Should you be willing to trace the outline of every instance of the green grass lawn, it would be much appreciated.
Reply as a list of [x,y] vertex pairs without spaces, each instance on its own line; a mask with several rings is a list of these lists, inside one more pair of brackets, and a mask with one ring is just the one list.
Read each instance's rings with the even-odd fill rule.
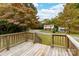
[[[62,32],[58,32],[54,33],[52,31],[46,30],[40,30],[40,32],[43,32],[55,34],[68,34],[66,33]],[[79,34],[69,34],[70,35],[79,37]]]
[[[43,34],[39,34],[40,39],[41,37],[42,43],[43,44],[48,45],[52,45],[52,36],[50,35]],[[63,37],[61,39],[58,35],[58,37],[55,37],[54,41],[54,45],[56,45],[65,46],[66,44],[66,43]],[[61,42],[60,43],[60,41],[61,41]]]
[[51,45],[52,36],[43,34],[39,34],[39,36],[42,40],[42,44]]
[[40,32],[52,33],[52,31],[48,30],[40,30]]
[[[40,32],[51,33],[53,33],[51,30],[40,30]],[[53,34],[66,34],[63,32],[57,32],[55,33]]]
[[79,37],[79,34],[70,34],[70,35]]

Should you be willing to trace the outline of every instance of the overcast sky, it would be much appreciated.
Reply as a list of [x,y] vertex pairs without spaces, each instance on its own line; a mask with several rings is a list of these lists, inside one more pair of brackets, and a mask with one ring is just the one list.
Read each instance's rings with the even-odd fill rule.
[[49,18],[53,18],[57,16],[59,12],[62,12],[64,8],[63,4],[64,5],[65,4],[53,3],[34,3],[34,4],[38,11],[38,14],[36,15],[38,15],[40,19],[38,20],[42,20],[47,18],[51,19]]

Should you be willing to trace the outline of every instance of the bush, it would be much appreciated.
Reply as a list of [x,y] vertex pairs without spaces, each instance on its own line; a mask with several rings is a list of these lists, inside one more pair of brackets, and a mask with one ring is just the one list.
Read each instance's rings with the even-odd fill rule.
[[6,34],[7,32],[7,26],[8,22],[6,21],[0,20],[0,34]]
[[11,33],[21,32],[26,31],[26,27],[25,26],[21,26],[11,23],[7,22],[9,21],[0,20],[0,34],[4,34]]
[[54,25],[53,32],[53,33],[58,32],[58,26]]

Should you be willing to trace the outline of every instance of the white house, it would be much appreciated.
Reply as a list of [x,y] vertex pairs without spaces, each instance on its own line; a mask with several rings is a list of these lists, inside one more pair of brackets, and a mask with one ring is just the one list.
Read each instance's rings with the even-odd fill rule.
[[58,30],[60,32],[67,32],[68,29],[67,29],[63,27],[59,27]]
[[52,30],[54,27],[54,25],[44,25],[44,30]]

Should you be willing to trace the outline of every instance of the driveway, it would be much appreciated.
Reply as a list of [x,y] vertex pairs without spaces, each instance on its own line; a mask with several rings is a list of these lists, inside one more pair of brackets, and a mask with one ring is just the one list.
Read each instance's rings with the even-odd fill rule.
[[52,33],[41,32],[41,30],[30,30],[30,32],[40,34],[52,35]]

